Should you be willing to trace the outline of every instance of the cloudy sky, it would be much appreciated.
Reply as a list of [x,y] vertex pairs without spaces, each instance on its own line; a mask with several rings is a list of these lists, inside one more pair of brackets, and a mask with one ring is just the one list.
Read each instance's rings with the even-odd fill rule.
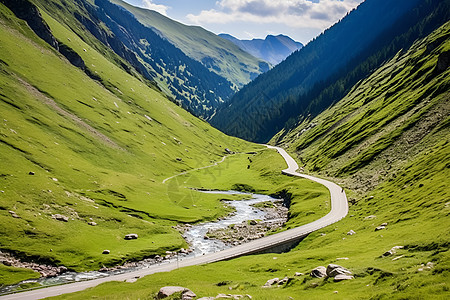
[[240,39],[263,38],[269,34],[285,34],[305,44],[344,16],[364,0],[190,0],[123,0],[133,5],[155,10],[171,18],[188,25],[198,25],[217,34],[222,33],[228,33]]

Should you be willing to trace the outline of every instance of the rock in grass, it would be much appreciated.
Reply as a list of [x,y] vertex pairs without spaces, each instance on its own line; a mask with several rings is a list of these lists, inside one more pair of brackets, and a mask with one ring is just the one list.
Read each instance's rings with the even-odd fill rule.
[[350,275],[343,274],[339,274],[334,277],[334,281],[339,282],[337,281],[349,280],[354,279],[354,277]]
[[69,218],[66,216],[59,214],[55,214],[51,216],[53,217],[51,218],[55,219],[59,221],[68,222]]
[[102,254],[110,254],[110,250],[103,250]]
[[176,293],[180,293],[182,294],[182,298],[183,300],[187,300],[192,299],[196,297],[196,294],[190,290],[186,288],[178,286],[165,286],[167,287],[162,287],[159,291],[156,298],[159,299],[163,299],[169,297],[174,294]]
[[96,226],[97,224],[97,223],[92,221],[87,223],[89,224],[87,225]]
[[385,256],[389,256],[395,254],[398,249],[402,249],[404,247],[402,246],[396,246],[392,247],[389,251],[387,251],[382,255]]
[[318,278],[322,278],[327,276],[327,269],[323,266],[319,266],[317,267],[311,271],[310,276],[313,277]]
[[280,281],[279,278],[274,278],[269,280],[264,284],[263,288],[264,287],[270,287],[275,284],[276,284]]
[[353,235],[357,233],[353,230],[349,230],[351,231],[347,232],[347,235]]
[[352,273],[350,271],[343,267],[339,265],[333,264],[329,264],[326,270],[326,275],[329,277],[334,277],[338,275],[351,275]]
[[9,211],[9,212],[13,218],[19,218],[21,217],[17,215],[16,212],[12,211]]
[[386,228],[385,226],[379,226],[375,228],[375,232],[376,231],[382,230]]
[[123,238],[126,240],[138,239],[138,235],[136,234],[128,234]]

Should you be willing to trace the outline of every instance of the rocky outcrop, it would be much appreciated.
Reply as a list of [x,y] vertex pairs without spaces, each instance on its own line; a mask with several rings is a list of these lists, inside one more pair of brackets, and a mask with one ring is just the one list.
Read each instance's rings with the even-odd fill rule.
[[42,18],[42,17],[37,7],[28,0],[16,0],[12,1],[8,0],[0,0],[0,2],[6,6],[19,18],[27,22],[30,28],[42,39],[50,45],[57,50],[59,50],[58,42],[51,32],[49,27]]
[[[27,22],[29,26],[35,33],[38,36],[52,47],[58,51],[72,64],[80,69],[85,70],[85,63],[81,57],[73,49],[57,40],[53,35],[50,28],[43,18],[36,6],[28,0],[18,0],[12,1],[4,0],[0,0],[0,2],[4,4],[19,18]],[[34,175],[34,172],[30,172],[29,175]]]

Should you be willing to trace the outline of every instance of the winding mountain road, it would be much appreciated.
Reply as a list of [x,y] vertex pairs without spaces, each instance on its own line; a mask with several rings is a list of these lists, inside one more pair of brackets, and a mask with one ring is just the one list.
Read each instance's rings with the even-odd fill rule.
[[56,286],[25,292],[3,296],[0,297],[0,300],[7,299],[21,299],[25,300],[40,299],[53,296],[80,291],[108,281],[122,281],[136,278],[160,272],[167,272],[178,268],[215,262],[229,259],[249,254],[256,253],[295,241],[296,241],[312,232],[325,227],[338,221],[345,217],[348,212],[348,205],[345,193],[341,187],[336,184],[329,181],[296,172],[298,166],[294,159],[283,149],[278,147],[268,146],[268,148],[275,149],[282,155],[289,167],[281,172],[290,176],[296,176],[306,178],[319,183],[325,186],[329,189],[331,197],[331,211],[325,216],[311,223],[292,229],[256,240],[231,248],[199,257],[189,258],[180,261],[168,262],[164,264],[152,266],[148,268],[123,274],[87,281],[79,282]]

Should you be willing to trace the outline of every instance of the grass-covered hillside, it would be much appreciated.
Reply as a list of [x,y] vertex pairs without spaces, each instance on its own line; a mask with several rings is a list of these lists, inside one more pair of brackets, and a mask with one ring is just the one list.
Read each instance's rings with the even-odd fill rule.
[[[285,146],[297,158],[306,172],[328,177],[344,186],[351,205],[348,216],[340,222],[311,234],[289,253],[256,255],[208,265],[180,269],[169,273],[157,274],[140,279],[135,283],[111,282],[83,292],[59,297],[58,299],[86,299],[93,297],[108,299],[151,299],[162,286],[179,285],[189,288],[200,297],[215,296],[220,293],[228,294],[249,295],[254,299],[448,299],[450,295],[450,242],[448,233],[450,226],[449,164],[450,158],[449,136],[450,22],[445,24],[426,38],[415,42],[411,49],[405,49],[364,80],[358,83],[347,96],[315,119],[305,122],[293,131],[281,134],[271,142]],[[335,283],[331,278],[313,278],[308,275],[313,268],[332,263],[342,265],[353,273],[354,279]],[[268,279],[285,277],[289,280],[281,285],[268,288],[262,288]],[[320,212],[320,208],[312,206],[311,210]],[[300,219],[292,218],[287,226]]]
[[[104,55],[108,55],[112,52],[121,57],[125,64],[118,63],[126,72],[134,72],[129,68],[129,64],[148,80],[152,82],[175,101],[196,115],[206,118],[214,113],[216,107],[228,99],[236,91],[236,86],[229,79],[210,70],[202,63],[190,57],[169,41],[141,22],[127,10],[106,0],[76,0],[72,1],[56,0],[18,0],[12,2],[8,0],[4,3],[14,11],[22,11],[29,7],[35,5],[75,33],[86,43]],[[30,18],[29,13],[19,17],[27,21],[35,22],[36,18]],[[57,42],[65,44],[67,40],[62,39]],[[84,66],[89,69],[93,68],[89,63]]]
[[129,11],[143,24],[152,28],[159,34],[170,41],[188,56],[200,62],[214,72],[225,78],[234,84],[239,88],[251,81],[260,74],[269,70],[270,65],[266,62],[253,56],[240,48],[233,43],[220,37],[215,34],[197,26],[188,26],[173,20],[162,15],[155,11],[139,8],[131,5],[121,0],[112,0],[112,2],[121,6]]
[[[180,172],[213,164],[227,154],[225,147],[237,152],[255,150],[254,145],[226,136],[171,102],[159,91],[147,85],[147,81],[135,71],[125,72],[118,62],[126,63],[112,52],[103,53],[85,42],[67,26],[62,24],[42,10],[41,14],[57,40],[62,41],[83,59],[97,80],[92,79],[82,70],[74,66],[61,54],[38,37],[25,22],[18,18],[0,2],[0,222],[0,250],[10,252],[25,260],[33,259],[47,263],[65,266],[75,270],[97,269],[104,265],[112,265],[187,246],[180,234],[170,227],[176,224],[214,219],[226,213],[220,202],[220,196],[199,194],[197,203],[180,204],[177,199],[191,195],[192,191],[162,183],[164,179]],[[0,270],[1,283],[10,283],[12,274],[19,271],[2,266]],[[137,233],[139,240],[125,241],[124,234]],[[104,248],[112,252],[108,255],[101,255]],[[67,217],[66,222],[58,214]]]

